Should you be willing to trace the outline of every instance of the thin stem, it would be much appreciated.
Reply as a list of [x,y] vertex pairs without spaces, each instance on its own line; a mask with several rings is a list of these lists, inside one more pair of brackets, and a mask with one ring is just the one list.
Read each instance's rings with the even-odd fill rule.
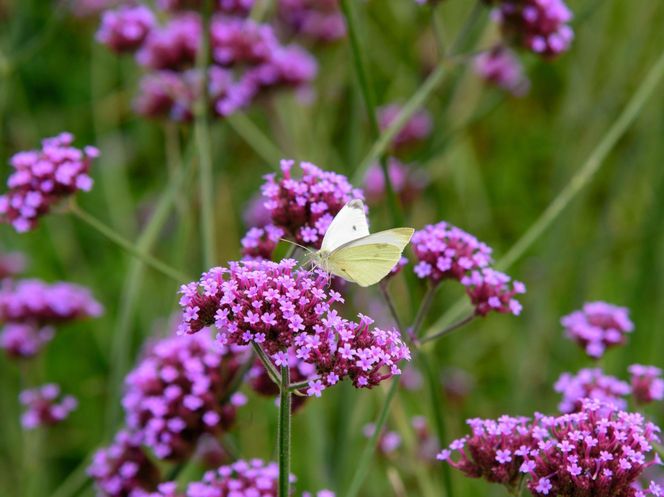
[[64,480],[51,495],[51,497],[69,497],[80,494],[81,492],[91,481],[86,471],[87,467],[89,464],[89,457],[86,457]]
[[189,278],[182,273],[140,249],[101,221],[88,212],[84,211],[76,204],[72,202],[69,211],[79,219],[84,222],[114,243],[152,268],[166,276],[180,283],[187,281]]
[[389,293],[387,283],[382,282],[378,285],[382,296],[384,300],[387,305],[391,315],[394,320],[397,327],[403,335],[403,328],[397,312],[393,301]]
[[278,172],[279,170],[279,162],[284,156],[283,152],[273,143],[270,140],[247,116],[242,113],[236,113],[227,117],[226,120],[231,128],[265,161],[266,161],[271,168]]
[[475,24],[481,16],[484,6],[482,0],[477,0],[474,5],[469,15],[460,30],[449,50],[448,55],[457,54],[464,44],[471,31]]
[[420,344],[424,344],[438,339],[449,334],[458,329],[462,327],[470,322],[477,316],[473,313],[448,326],[439,332],[431,335],[426,336],[419,340]]
[[436,39],[436,43],[438,50],[439,57],[443,57],[446,53],[444,36],[444,32],[440,20],[439,16],[437,15],[438,7],[438,3],[431,5],[429,14],[432,30]]
[[[561,214],[569,204],[592,179],[601,167],[608,154],[627,130],[633,123],[641,110],[652,94],[664,75],[664,53],[663,51],[623,110],[604,135],[574,176],[540,216],[497,264],[498,268],[503,271],[507,269],[522,257],[527,251]],[[440,318],[429,329],[429,333],[433,333],[442,326],[461,314],[468,306],[465,299],[460,299]]]
[[260,346],[260,345],[252,341],[252,346],[257,355],[266,369],[267,372],[273,382],[278,386],[280,386],[281,382],[279,378],[279,373],[270,359]]
[[390,406],[398,389],[399,382],[396,378],[390,386],[386,397],[384,401],[378,418],[375,424],[375,428],[373,433],[366,445],[357,463],[355,472],[348,491],[345,497],[357,497],[363,483],[367,475],[378,441],[380,435],[386,422],[388,415]]
[[292,395],[288,387],[290,383],[290,369],[287,365],[281,367],[280,397],[279,420],[278,447],[279,483],[279,488],[278,497],[289,497],[290,493],[290,469],[291,447],[291,403]]
[[433,302],[434,297],[437,289],[437,286],[428,285],[424,296],[421,304],[418,310],[415,318],[414,323],[411,329],[410,334],[413,340],[417,340],[418,335],[425,318]]
[[211,13],[211,0],[204,0],[203,17],[204,34],[201,38],[200,48],[197,57],[197,67],[200,80],[199,95],[195,107],[195,117],[194,131],[200,163],[199,180],[199,188],[201,215],[201,230],[203,250],[203,255],[205,267],[211,267],[215,260],[215,229],[214,218],[213,179],[209,124],[208,94],[208,77],[207,72],[209,55],[209,28]]
[[298,381],[300,382],[291,383],[289,386],[289,391],[294,392],[309,385],[311,381],[315,379],[315,376],[314,378],[310,378],[306,380]]
[[246,361],[237,372],[231,384],[229,385],[228,390],[221,402],[223,404],[229,401],[231,397],[242,385],[247,374],[252,367],[254,362],[254,353],[252,353],[247,359]]
[[[360,45],[358,24],[352,7],[351,0],[341,0],[341,7],[348,29],[353,61],[360,86],[361,91],[365,104],[373,137],[377,140],[380,135],[380,131],[376,114],[376,101],[372,86],[369,80],[369,76],[366,69],[366,65]],[[399,205],[399,201],[394,190],[389,173],[387,158],[384,149],[378,156],[384,179],[393,223],[400,226],[403,222],[403,216]]]

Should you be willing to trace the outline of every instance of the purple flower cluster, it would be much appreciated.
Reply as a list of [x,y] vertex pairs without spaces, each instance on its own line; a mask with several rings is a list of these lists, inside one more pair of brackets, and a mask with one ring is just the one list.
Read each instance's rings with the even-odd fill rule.
[[[400,149],[415,145],[427,139],[431,133],[432,127],[432,120],[430,114],[425,110],[420,110],[413,115],[406,123],[393,140],[392,144],[395,149]],[[397,104],[391,104],[378,109],[378,115],[379,127],[384,131],[392,124],[403,108]]]
[[155,15],[146,7],[126,7],[104,13],[97,39],[115,51],[136,52],[136,61],[150,71],[142,80],[135,107],[140,115],[158,118],[165,117],[177,121],[188,121],[192,119],[194,103],[200,97],[202,73],[194,67],[202,38],[209,28],[211,59],[206,71],[207,96],[212,112],[224,117],[249,105],[262,95],[273,89],[286,87],[304,89],[316,76],[317,64],[309,54],[297,45],[281,45],[271,26],[235,15],[246,15],[253,2],[245,0],[221,0],[217,5],[221,12],[214,15],[208,27],[203,25],[200,15],[196,11],[178,10],[182,8],[200,8],[200,2],[162,2],[164,10],[177,12],[168,15],[161,26],[154,22]]
[[[402,441],[401,437],[397,432],[391,431],[383,430],[378,437],[378,449],[382,455],[389,455],[395,452],[401,445]],[[376,428],[374,423],[369,423],[363,427],[363,434],[366,438],[370,438],[374,435]]]
[[271,260],[272,256],[274,250],[285,233],[281,228],[272,225],[268,225],[261,228],[256,227],[249,229],[245,236],[241,239],[242,251],[242,258],[245,260],[255,260],[260,259]]
[[664,379],[662,379],[662,369],[652,366],[646,366],[638,364],[630,365],[628,369],[631,376],[632,395],[638,404],[646,404],[656,400],[660,400],[664,399]]
[[344,19],[338,4],[338,0],[278,0],[278,13],[281,20],[295,33],[319,42],[329,43],[346,37],[346,28]]
[[573,30],[568,24],[572,18],[572,13],[563,0],[497,0],[497,6],[494,12],[494,17],[506,35],[520,45],[529,50],[544,57],[550,58],[568,50],[574,36]]
[[419,278],[428,279],[431,283],[436,284],[445,279],[455,279],[461,281],[469,271],[485,268],[492,262],[491,249],[472,235],[456,227],[442,221],[435,225],[427,225],[422,229],[415,232],[411,240],[412,248],[419,263],[415,266],[415,272]]
[[294,160],[282,160],[281,167],[283,176],[279,178],[274,174],[267,175],[265,184],[261,188],[266,201],[265,206],[269,211],[274,225],[281,228],[300,244],[319,248],[325,233],[333,218],[347,202],[355,198],[364,199],[361,190],[353,188],[346,177],[336,173],[323,171],[313,164],[306,162],[299,163],[302,173],[301,178],[293,178],[292,171]]
[[629,317],[629,312],[627,308],[615,306],[605,302],[598,301],[585,303],[583,308],[561,318],[561,324],[565,328],[567,336],[581,346],[590,358],[600,358],[608,348],[625,344],[627,334],[633,332],[634,326]]
[[[427,186],[428,180],[425,171],[404,164],[396,158],[391,157],[388,162],[388,173],[390,180],[395,192],[399,197],[402,204],[407,205],[411,204],[418,198],[420,193]],[[379,203],[385,196],[385,184],[383,171],[379,164],[374,164],[367,171],[364,181],[364,189],[368,203]]]
[[186,333],[194,333],[207,326],[214,324],[219,331],[217,340],[224,345],[241,345],[258,344],[266,351],[278,367],[289,364],[288,355],[292,348],[297,358],[315,365],[318,377],[309,382],[308,395],[320,396],[322,390],[348,376],[356,387],[373,387],[383,380],[400,373],[397,363],[403,359],[410,359],[410,354],[396,330],[369,329],[372,319],[360,315],[359,323],[354,323],[340,317],[331,306],[335,301],[344,301],[338,293],[329,289],[329,276],[321,271],[294,270],[297,261],[286,259],[280,262],[258,261],[230,262],[229,269],[214,268],[202,275],[200,281],[182,286],[180,303],[183,309],[183,321],[179,331]]
[[519,61],[511,50],[503,46],[499,46],[489,51],[482,53],[476,56],[474,60],[474,69],[477,74],[488,83],[496,86],[518,97],[524,95],[528,92],[530,84],[528,78],[524,75],[522,67]]
[[560,413],[570,413],[582,411],[585,398],[595,399],[606,404],[612,404],[619,409],[626,409],[627,403],[623,398],[631,393],[630,385],[614,377],[607,375],[600,368],[582,369],[575,375],[568,373],[563,373],[554,385],[554,390],[563,396],[559,406]]
[[0,322],[56,324],[78,319],[101,316],[104,308],[94,298],[87,288],[74,284],[63,282],[48,284],[39,280],[27,279],[15,281],[5,280],[0,288]]
[[225,347],[217,346],[208,334],[202,333],[195,336],[172,337],[163,339],[153,344],[138,365],[125,379],[125,392],[122,402],[126,415],[126,425],[133,432],[141,434],[141,442],[151,448],[159,459],[181,460],[192,453],[199,438],[205,434],[216,434],[229,428],[235,419],[236,404],[243,399],[232,397],[230,390],[243,359],[242,354]]
[[46,326],[42,328],[31,323],[8,323],[0,332],[0,348],[4,349],[8,357],[16,359],[21,358],[30,358],[35,356],[39,353],[43,346],[49,342],[54,336],[54,332],[53,328]]
[[[222,466],[215,470],[206,472],[201,481],[190,483],[184,493],[177,492],[176,484],[171,482],[160,485],[154,497],[276,497],[278,493],[278,488],[279,469],[277,464],[273,462],[267,463],[258,459],[247,460],[239,460],[230,465]],[[317,492],[316,497],[335,497],[332,492],[325,490]],[[305,492],[301,497],[312,497],[311,493]],[[290,475],[291,482],[295,482],[295,477]]]
[[26,264],[26,258],[21,252],[11,252],[9,253],[0,253],[0,280],[17,275],[24,271]]
[[71,146],[75,137],[69,133],[62,133],[57,136],[43,140],[41,150],[35,150],[19,152],[10,159],[10,165],[16,170],[10,176],[7,183],[9,190],[6,194],[0,196],[0,222],[10,223],[17,232],[26,232],[36,227],[38,218],[48,213],[55,203],[74,194],[79,190],[88,191],[92,188],[93,181],[89,174],[92,160],[100,155],[96,148],[88,146],[81,150]]
[[69,415],[77,406],[77,400],[72,396],[61,396],[59,385],[53,384],[47,384],[36,388],[22,391],[19,396],[19,401],[26,409],[21,418],[21,423],[24,429],[33,429],[42,426],[49,426],[57,424],[66,419]]
[[[498,420],[469,420],[473,434],[452,443],[449,449],[442,451],[438,457],[471,477],[481,477],[514,489],[519,483],[522,476],[530,475],[527,487],[533,496],[588,497],[630,497],[660,494],[653,491],[638,493],[632,486],[645,470],[658,461],[651,444],[659,441],[657,434],[659,429],[640,415],[619,410],[610,404],[604,404],[596,400],[585,399],[580,412],[553,417],[536,414],[533,423],[526,418],[502,417]],[[459,461],[452,460],[452,451],[459,455]]]
[[475,308],[475,313],[480,316],[484,316],[490,312],[508,313],[519,315],[522,309],[520,302],[515,299],[516,295],[525,293],[526,289],[523,283],[512,279],[507,275],[490,268],[484,268],[472,271],[461,279],[461,283],[466,287],[467,294]]
[[160,474],[158,468],[153,464],[141,445],[141,434],[133,434],[126,431],[119,431],[109,446],[99,450],[94,455],[92,461],[87,471],[95,482],[98,489],[98,495],[105,497],[149,497],[156,488],[160,480]]

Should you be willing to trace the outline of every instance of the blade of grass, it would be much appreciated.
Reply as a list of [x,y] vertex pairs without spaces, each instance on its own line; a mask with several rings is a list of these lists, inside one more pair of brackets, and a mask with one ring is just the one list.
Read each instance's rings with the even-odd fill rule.
[[284,156],[283,152],[243,113],[236,113],[226,118],[229,125],[256,153],[260,157],[267,162],[270,167],[278,172],[279,170],[279,162]]

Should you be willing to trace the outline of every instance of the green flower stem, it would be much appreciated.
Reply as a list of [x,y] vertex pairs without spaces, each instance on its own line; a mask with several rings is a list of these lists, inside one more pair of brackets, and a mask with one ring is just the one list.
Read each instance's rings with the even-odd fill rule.
[[403,336],[404,330],[397,312],[393,301],[389,293],[388,285],[384,280],[378,285],[382,296],[389,310],[391,315],[394,320],[397,327]]
[[[360,86],[361,91],[366,107],[373,138],[378,139],[380,135],[380,131],[376,114],[376,105],[375,96],[366,69],[366,65],[360,45],[358,24],[353,9],[354,8],[350,0],[341,0],[341,7],[348,29],[353,61]],[[393,223],[397,225],[403,224],[403,215],[393,186],[389,174],[386,153],[387,146],[377,156],[381,166],[386,187],[387,195]]]
[[[603,136],[574,176],[539,217],[497,264],[498,268],[503,271],[507,269],[520,259],[527,251],[560,216],[573,199],[588,185],[600,168],[611,150],[634,122],[664,75],[664,52],[661,54],[617,118]],[[438,319],[427,331],[427,335],[434,333],[439,329],[459,316],[468,306],[465,299],[460,299],[450,310]]]
[[86,471],[88,464],[89,466],[90,457],[86,457],[62,482],[51,495],[51,497],[70,497],[82,494],[82,491],[92,482]]
[[279,420],[278,441],[279,488],[278,497],[290,497],[290,492],[291,434],[291,403],[292,395],[288,388],[290,383],[290,370],[288,366],[282,366],[281,371]]
[[244,113],[236,113],[226,118],[229,125],[256,153],[260,158],[267,162],[269,166],[277,172],[279,172],[279,162],[284,156],[283,152],[273,143],[270,140]]
[[272,381],[279,387],[281,383],[279,372],[274,365],[270,359],[260,346],[256,343],[252,341],[252,346],[258,357],[260,359]]
[[419,340],[419,343],[422,345],[426,343],[431,342],[449,334],[458,329],[471,322],[477,315],[474,312],[452,324],[448,326],[439,332],[426,336]]
[[424,296],[415,318],[414,323],[410,332],[410,335],[413,340],[416,341],[425,318],[433,302],[434,297],[438,286],[428,285]]
[[183,273],[152,256],[135,245],[91,214],[83,210],[76,204],[73,201],[70,205],[69,212],[117,245],[155,270],[179,283],[188,281],[190,278]]

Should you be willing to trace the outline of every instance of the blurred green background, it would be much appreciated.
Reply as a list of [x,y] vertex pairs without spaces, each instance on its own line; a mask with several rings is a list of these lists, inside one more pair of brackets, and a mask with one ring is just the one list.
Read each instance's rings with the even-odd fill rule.
[[[590,183],[508,273],[528,285],[522,316],[490,316],[437,343],[431,358],[436,375],[453,366],[470,373],[474,385],[462,402],[444,405],[444,414],[449,440],[465,432],[464,418],[554,411],[559,398],[550,387],[561,373],[590,365],[575,345],[563,338],[559,318],[589,300],[600,299],[629,307],[637,329],[624,349],[609,352],[602,364],[610,374],[625,378],[627,365],[636,362],[664,366],[664,87],[662,83]],[[440,220],[451,222],[491,245],[498,259],[516,242],[582,165],[664,49],[664,3],[660,0],[573,0],[576,37],[571,50],[554,62],[542,62],[526,54],[522,58],[531,79],[530,94],[518,100],[481,84],[468,65],[457,67],[426,105],[436,122],[431,140],[406,159],[427,171],[433,181],[405,216],[415,229]],[[91,193],[79,195],[79,204],[130,239],[136,240],[178,165],[173,157],[190,155],[191,128],[139,119],[130,109],[140,72],[131,58],[118,58],[94,42],[95,20],[75,19],[59,3],[42,0],[0,0],[0,178],[9,175],[8,157],[20,150],[37,147],[41,139],[67,129],[76,135],[76,145],[95,144],[103,151],[92,172],[97,184]],[[71,215],[50,214],[33,233],[18,236],[6,225],[0,231],[2,250],[21,250],[29,256],[28,275],[51,281],[62,279],[90,286],[107,309],[103,318],[62,328],[31,375],[30,381],[54,381],[79,398],[80,406],[66,423],[45,432],[38,466],[25,459],[25,438],[20,429],[17,396],[22,382],[19,367],[2,356],[0,367],[0,495],[20,495],[28,476],[39,478],[42,495],[50,495],[113,431],[108,415],[119,410],[117,383],[133,363],[145,338],[165,329],[157,324],[176,310],[176,283],[149,269],[142,270],[132,258]],[[289,157],[311,161],[322,167],[351,175],[373,141],[345,39],[332,46],[312,48],[320,63],[314,103],[304,106],[293,95],[281,94],[245,114]],[[299,477],[298,489],[345,488],[366,440],[361,434],[362,425],[375,419],[385,391],[358,391],[343,384],[326,392],[295,416],[293,472]],[[404,102],[413,94],[435,62],[437,53],[428,10],[408,0],[373,0],[358,5],[368,64],[379,103]],[[212,126],[218,264],[238,258],[244,207],[273,167],[223,121]],[[407,440],[392,457],[376,456],[361,496],[399,495],[397,471],[409,495],[442,496],[441,464],[415,459],[408,419],[417,414],[433,418],[425,390],[399,393],[387,423]],[[193,169],[178,192],[176,206],[157,235],[152,253],[196,279],[204,268],[201,251],[194,154]],[[271,401],[253,396],[249,405],[240,412],[234,436],[242,457],[275,458],[276,408]],[[448,0],[437,10],[446,39],[453,39],[472,7],[468,1]],[[411,278],[401,277],[391,285],[405,321],[411,318],[424,290]],[[503,489],[453,474],[454,496],[505,495]],[[433,323],[463,294],[457,284],[441,290],[427,324]],[[390,226],[386,203],[370,206],[374,229]],[[477,47],[485,47],[497,34],[478,25],[473,34]],[[379,292],[357,288],[357,311]],[[649,412],[661,423],[664,413],[658,405]],[[79,495],[93,493],[88,485]]]

